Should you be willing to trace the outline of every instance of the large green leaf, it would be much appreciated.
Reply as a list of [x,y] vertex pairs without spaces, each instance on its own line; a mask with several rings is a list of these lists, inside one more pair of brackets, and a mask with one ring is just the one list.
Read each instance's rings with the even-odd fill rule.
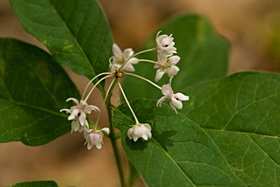
[[[172,34],[175,42],[175,46],[177,49],[177,53],[181,58],[178,66],[180,69],[179,73],[174,77],[172,86],[176,90],[180,90],[188,86],[201,82],[224,77],[227,73],[228,63],[228,45],[225,40],[218,35],[213,29],[208,20],[203,17],[196,15],[186,15],[175,18],[157,30],[162,30],[162,34]],[[161,95],[160,91],[154,91],[155,88],[142,80],[127,76],[124,83],[125,89],[130,98],[157,98]],[[145,77],[154,81],[156,69],[153,68],[153,65],[145,62],[141,62],[135,65],[136,73]],[[156,47],[155,40],[156,31],[144,46],[144,49]],[[156,52],[149,52],[139,58],[144,58],[156,60],[157,56]],[[159,81],[159,85],[165,84],[169,81],[166,74],[163,79]],[[135,90],[140,90],[136,92]]]
[[34,36],[44,44],[49,50],[57,62],[67,66],[72,69],[75,73],[91,78],[98,73],[105,71],[108,71],[108,60],[111,55],[112,37],[107,21],[101,8],[96,0],[16,0],[9,0],[14,11],[25,30]]
[[128,129],[135,123],[131,114],[126,105],[122,105],[114,111],[114,116],[113,120],[115,127],[119,128],[121,132],[122,145],[130,162],[132,162],[137,170],[141,175],[149,186],[204,186],[246,186],[234,173],[234,170],[230,167],[217,147],[209,136],[201,129],[199,125],[193,122],[181,114],[176,115],[173,109],[165,105],[160,108],[155,108],[156,102],[148,100],[135,100],[131,105],[139,118],[140,122],[146,122],[150,124],[152,128],[152,139],[148,141],[139,140],[136,142],[129,140],[126,135]]
[[58,187],[58,185],[53,181],[29,181],[31,182],[27,182],[17,183],[6,187]]
[[69,108],[70,104],[66,104],[65,100],[70,96],[78,98],[79,94],[75,86],[61,67],[44,51],[36,47],[11,39],[0,39],[0,142],[20,141],[28,145],[42,145],[70,131],[70,125],[67,121],[67,116],[58,111],[62,108]]
[[[261,72],[239,73],[223,79],[200,84],[188,88],[183,92],[190,96],[190,101],[184,103],[184,107],[181,111],[185,116],[181,114],[176,115],[167,104],[160,108],[155,107],[156,101],[135,100],[132,106],[141,122],[148,122],[152,127],[153,138],[148,141],[139,141],[135,143],[128,140],[126,133],[128,129],[134,122],[128,108],[122,105],[114,113],[115,126],[121,130],[122,136],[122,144],[129,159],[150,186],[181,186],[188,184],[211,186],[258,186],[278,186],[280,182],[280,119],[279,115],[280,109],[280,86],[280,75]],[[238,181],[242,183],[232,183]]]
[[185,90],[185,93],[190,95],[190,102],[185,105],[182,112],[191,119],[200,125],[211,137],[224,155],[228,162],[235,171],[238,176],[252,186],[277,186],[280,181],[280,125],[280,104],[280,75],[276,74],[260,72],[247,72],[245,73],[239,73],[222,80],[198,85]]

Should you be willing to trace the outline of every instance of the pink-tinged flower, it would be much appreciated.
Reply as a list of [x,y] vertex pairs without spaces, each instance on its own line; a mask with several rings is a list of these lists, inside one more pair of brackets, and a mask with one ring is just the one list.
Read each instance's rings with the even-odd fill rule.
[[84,134],[84,136],[86,140],[85,144],[87,144],[87,148],[88,150],[92,149],[93,146],[96,146],[97,149],[101,149],[102,148],[104,133],[105,131],[108,136],[109,134],[109,128],[103,128],[100,130],[89,130],[85,129]]
[[139,138],[143,138],[145,140],[149,140],[147,139],[152,137],[151,130],[151,128],[149,124],[145,123],[146,124],[137,124],[133,126],[133,127],[128,130],[127,135],[130,140],[131,140],[132,138],[135,143],[138,139]]
[[176,108],[181,109],[182,109],[183,106],[182,101],[186,101],[189,100],[189,96],[187,96],[181,93],[176,93],[175,95],[171,87],[171,85],[172,78],[171,76],[169,83],[162,86],[162,92],[164,96],[159,99],[157,103],[157,107],[161,105],[164,100],[170,100],[170,106],[175,110],[176,114],[177,112]]
[[77,131],[82,132],[84,128],[84,127],[89,128],[88,123],[86,119],[86,114],[90,114],[92,110],[93,111],[99,111],[99,108],[93,105],[89,105],[83,100],[80,101],[80,103],[77,99],[73,98],[69,98],[65,101],[67,102],[70,101],[74,101],[76,104],[76,106],[73,106],[69,109],[61,109],[60,112],[65,111],[65,112],[70,114],[70,117],[69,115],[68,120],[73,120],[71,125],[72,127],[71,134],[73,131]]
[[157,51],[160,59],[161,58],[163,57],[166,58],[173,55],[175,52],[176,54],[176,48],[174,46],[175,44],[174,39],[171,34],[170,36],[169,36],[165,34],[161,35],[159,35],[161,31],[159,31],[156,36],[157,47]]
[[163,76],[166,73],[169,77],[173,77],[173,76],[177,75],[177,74],[180,69],[175,65],[180,61],[180,57],[178,56],[171,56],[173,57],[161,59],[158,64],[155,65],[154,68],[157,68],[155,79],[156,82],[160,80]]
[[132,64],[136,64],[138,63],[138,59],[134,57],[132,57],[134,53],[134,51],[130,48],[125,49],[122,53],[121,49],[118,46],[118,45],[114,43],[112,47],[113,52],[114,56],[113,57],[113,61],[110,67],[111,68],[111,72],[115,72],[123,69],[120,69],[121,67],[124,68],[125,71],[131,71],[131,72],[135,71],[135,70]]

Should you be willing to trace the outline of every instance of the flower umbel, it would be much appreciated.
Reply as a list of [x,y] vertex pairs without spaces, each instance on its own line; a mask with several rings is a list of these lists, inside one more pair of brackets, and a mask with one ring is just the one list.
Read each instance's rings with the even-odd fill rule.
[[182,101],[186,101],[189,100],[189,96],[187,96],[181,93],[178,93],[174,94],[174,93],[171,86],[171,82],[173,77],[171,77],[169,83],[162,86],[162,92],[164,96],[159,99],[157,103],[157,107],[161,105],[164,100],[166,100],[170,99],[170,106],[175,110],[176,114],[177,112],[176,108],[181,109],[182,109],[183,106]]
[[171,56],[173,57],[161,59],[158,64],[155,65],[154,68],[157,68],[155,79],[156,82],[160,80],[163,76],[166,73],[169,77],[173,77],[173,76],[177,75],[177,74],[180,69],[175,65],[180,61],[180,57],[178,56]]
[[72,128],[71,132],[76,131],[82,132],[84,128],[84,127],[89,128],[88,123],[86,119],[86,114],[90,114],[92,110],[93,111],[99,111],[99,108],[93,105],[89,105],[83,100],[80,101],[80,103],[77,99],[73,98],[68,98],[65,102],[72,101],[76,103],[76,106],[73,106],[69,109],[61,109],[60,112],[65,111],[65,112],[70,114],[68,118],[68,120],[73,120],[71,124]]
[[85,130],[84,133],[84,137],[86,140],[85,144],[87,144],[87,149],[89,150],[94,146],[96,146],[97,149],[101,149],[102,148],[104,133],[105,131],[108,136],[109,134],[109,128],[103,128],[100,130]]
[[138,139],[139,138],[143,138],[145,140],[149,140],[147,139],[152,137],[151,130],[151,128],[149,124],[145,123],[146,124],[142,124],[138,123],[128,130],[127,135],[130,140],[131,140],[132,138],[135,143]]
[[134,57],[132,57],[134,53],[134,51],[130,48],[125,49],[122,53],[121,49],[118,46],[118,45],[114,43],[112,47],[113,53],[114,55],[112,59],[113,59],[113,61],[111,65],[110,64],[111,72],[113,72],[113,73],[119,70],[119,71],[123,70],[119,68],[124,68],[125,71],[131,71],[131,72],[135,71],[135,70],[132,64],[134,64],[138,63],[138,59]]

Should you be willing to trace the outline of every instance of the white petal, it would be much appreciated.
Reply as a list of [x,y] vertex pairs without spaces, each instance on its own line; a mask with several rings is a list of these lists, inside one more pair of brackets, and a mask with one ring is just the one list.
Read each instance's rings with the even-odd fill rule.
[[98,149],[101,149],[102,147],[101,142],[98,142],[96,145],[97,150]]
[[71,100],[75,102],[77,106],[78,104],[79,106],[79,103],[77,99],[73,98],[69,98],[65,101],[67,102],[71,101]]
[[171,101],[172,105],[179,109],[182,109],[182,105],[183,106],[181,101],[176,99],[175,96],[171,98]]
[[[168,45],[172,44],[173,40],[173,37],[166,37],[164,38],[163,38],[161,42],[163,46],[170,46]],[[167,35],[166,34],[166,36],[167,36]]]
[[124,50],[123,55],[125,60],[126,60],[134,54],[134,51],[130,48],[128,48]]
[[144,133],[142,136],[142,137],[144,140],[148,140],[148,136]]
[[108,136],[110,132],[109,128],[102,128],[101,131],[103,131],[107,133]]
[[128,64],[125,69],[127,71],[129,71],[134,72],[135,70],[132,64]]
[[81,111],[80,113],[79,120],[80,123],[82,127],[83,126],[87,123],[85,122],[86,120],[86,114],[85,113]]
[[71,133],[74,131],[75,132],[79,130],[80,126],[78,121],[72,121],[71,125],[72,127]]
[[173,76],[177,75],[177,74],[180,69],[176,66],[171,66],[171,67],[166,69],[167,73],[167,74],[169,77],[173,77]]
[[121,58],[122,58],[122,52],[120,48],[119,48],[117,44],[114,43],[112,47],[113,53],[116,57]]
[[155,82],[157,82],[162,78],[164,74],[164,70],[163,69],[159,69],[156,71]]
[[173,91],[170,85],[171,84],[166,84],[162,86],[162,94],[166,96],[171,96],[173,93]]
[[92,113],[90,112],[93,111],[99,111],[99,108],[96,106],[92,105],[88,105],[84,107],[84,112],[88,114]]
[[158,100],[156,105],[157,107],[161,107],[163,101],[169,99],[165,96],[162,97]]
[[88,141],[87,148],[88,150],[92,149],[93,145],[90,141]]
[[169,65],[171,66],[175,65],[180,61],[180,57],[178,56],[173,56],[169,58]]
[[127,63],[136,64],[140,61],[136,58],[131,58],[130,61],[129,59]]
[[146,124],[142,124],[150,131],[151,131],[151,126],[147,123]]
[[189,96],[187,96],[181,93],[177,93],[176,92],[175,97],[182,101],[186,101],[189,100]]
[[133,136],[134,143],[135,142],[139,139],[138,138],[137,136]]
[[132,137],[133,128],[130,128],[127,133],[128,138],[129,138],[131,141]]
[[78,114],[80,111],[81,110],[75,109],[74,109],[71,114],[68,118],[68,120],[72,120],[75,119],[75,118]]
[[69,109],[61,109],[60,112],[66,111],[64,112],[68,113],[71,113],[71,110]]

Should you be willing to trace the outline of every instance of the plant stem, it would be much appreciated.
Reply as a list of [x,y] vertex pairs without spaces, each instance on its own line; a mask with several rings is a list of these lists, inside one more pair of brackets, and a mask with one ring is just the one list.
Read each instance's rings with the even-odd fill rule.
[[125,75],[128,75],[136,77],[145,81],[149,83],[157,88],[161,90],[162,88],[153,82],[148,79],[145,78],[139,75],[131,73],[126,72]]
[[120,182],[122,187],[123,187],[127,186],[125,184],[124,175],[121,162],[118,148],[115,136],[114,128],[112,122],[112,116],[111,105],[111,101],[112,91],[113,91],[115,86],[117,82],[117,78],[113,79],[112,88],[108,94],[109,97],[108,98],[106,104],[108,116],[109,122],[110,133],[109,137],[111,141],[113,149],[116,162],[119,174]]

